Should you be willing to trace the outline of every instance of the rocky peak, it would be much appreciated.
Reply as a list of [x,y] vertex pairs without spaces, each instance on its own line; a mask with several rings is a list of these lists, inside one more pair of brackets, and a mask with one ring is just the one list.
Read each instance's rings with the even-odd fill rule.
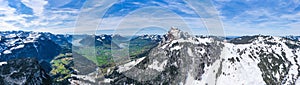
[[[133,65],[136,67],[145,69],[147,72],[151,71],[151,74],[160,74],[148,82],[142,82],[136,81],[132,83],[127,84],[148,84],[152,85],[152,84],[156,85],[162,82],[173,85],[173,84],[184,83],[189,82],[187,78],[191,78],[191,80],[199,80],[203,77],[200,76],[204,73],[204,68],[211,65],[219,58],[223,46],[220,42],[210,40],[210,38],[198,38],[190,36],[189,34],[182,31],[177,28],[172,27],[168,33],[164,35],[162,40],[158,46],[151,49],[148,54],[143,58],[139,58],[142,60],[133,61],[124,65],[119,66],[117,70],[122,76],[123,74],[130,75],[145,75],[136,73],[140,73],[130,69],[133,69],[127,66]],[[109,77],[112,79],[117,79],[113,81],[112,80],[111,84],[122,84],[127,81],[131,81],[130,78],[119,78]],[[194,74],[196,76],[190,76]],[[147,78],[149,77],[144,77]],[[189,85],[191,84],[186,84]]]
[[168,31],[168,35],[167,33],[166,36],[168,41],[180,39],[186,39],[190,37],[188,33],[186,32],[184,32],[175,27],[170,27],[172,28]]

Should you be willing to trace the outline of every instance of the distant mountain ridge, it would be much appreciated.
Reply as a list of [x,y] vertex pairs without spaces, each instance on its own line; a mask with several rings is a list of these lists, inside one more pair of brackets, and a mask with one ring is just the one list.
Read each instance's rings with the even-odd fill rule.
[[[146,35],[136,36],[129,38],[117,35],[66,35],[37,32],[11,31],[0,32],[1,37],[0,44],[0,60],[4,62],[15,61],[25,58],[36,59],[40,68],[39,69],[44,71],[45,75],[54,76],[50,75],[49,71],[59,73],[55,76],[62,76],[63,82],[68,81],[72,84],[80,83],[85,84],[145,84],[179,84],[192,85],[215,84],[219,85],[226,84],[243,84],[247,85],[252,84],[271,84],[269,85],[284,84],[282,85],[300,83],[299,77],[300,75],[299,59],[300,53],[300,45],[299,36],[285,36],[281,37],[260,35],[235,37],[196,36],[192,36],[176,28],[172,28],[166,35]],[[129,53],[132,60],[131,62],[124,61],[125,64],[116,66],[112,60],[110,50],[113,49],[118,49],[123,46],[113,42],[113,40],[117,40],[124,41],[129,39]],[[126,76],[125,74],[137,75],[137,73],[131,70],[132,66],[139,68],[158,72],[160,75],[147,81],[139,81]],[[72,53],[72,49],[81,49],[84,47],[95,45],[96,53],[95,60],[84,53],[92,49],[79,50],[76,54]],[[80,68],[75,68],[73,61],[76,56],[84,62],[89,62],[90,67],[86,67],[85,64],[78,64]],[[73,76],[59,75],[61,66],[70,70],[69,74]],[[24,63],[16,62],[15,65],[24,66],[30,66],[33,62]],[[91,75],[85,78],[79,76],[96,72],[98,76]],[[96,42],[88,42],[93,39]],[[95,78],[95,80],[91,80],[88,78]],[[75,57],[70,57],[74,54]],[[80,73],[81,70],[85,72]],[[227,82],[229,78],[231,81]]]

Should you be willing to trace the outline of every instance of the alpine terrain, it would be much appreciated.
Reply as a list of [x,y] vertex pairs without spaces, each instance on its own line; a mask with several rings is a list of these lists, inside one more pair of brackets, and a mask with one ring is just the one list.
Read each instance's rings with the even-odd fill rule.
[[[299,65],[299,57],[300,53],[299,51],[300,45],[299,41],[286,37],[264,36],[265,35],[245,36],[236,38],[229,40],[225,40],[221,37],[207,36],[193,36],[172,27],[171,30],[165,35],[162,38],[158,45],[151,50],[146,56],[123,65],[117,66],[112,74],[108,75],[106,80],[110,80],[109,84],[138,84],[163,85],[168,84],[175,85],[173,84],[196,85],[280,85],[289,85],[300,84],[299,73],[300,70]],[[134,77],[127,75],[136,75],[136,76],[145,74],[135,70],[131,70],[131,68],[135,68],[144,69],[149,72],[158,73],[156,77],[146,81],[142,81],[138,78],[147,78],[146,76],[133,79]]]
[[[130,37],[117,35],[66,35],[37,32],[12,31],[0,32],[0,85],[7,85],[16,84],[20,85],[29,84],[37,85],[62,84],[75,84],[116,85],[206,85],[291,85],[300,84],[300,62],[300,44],[299,37],[295,36],[268,36],[264,35],[244,36],[231,38],[216,36],[204,36],[192,35],[177,28],[171,28],[165,35],[142,35]],[[111,50],[118,50],[119,53],[128,52],[129,58],[118,62],[114,59],[115,52]],[[124,50],[125,46],[130,49]],[[129,44],[124,42],[130,41]]]

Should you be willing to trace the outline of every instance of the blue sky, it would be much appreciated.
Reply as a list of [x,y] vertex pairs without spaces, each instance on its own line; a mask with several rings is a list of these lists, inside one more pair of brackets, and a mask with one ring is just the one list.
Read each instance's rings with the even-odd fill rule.
[[[253,35],[257,34],[274,35],[300,35],[300,0],[224,0],[213,0],[212,2],[213,6],[204,4],[204,9],[209,10],[218,9],[214,12],[206,11],[197,14],[193,7],[184,1],[180,0],[119,0],[111,6],[109,6],[107,12],[105,10],[104,17],[98,10],[104,9],[104,5],[105,1],[89,0],[14,0],[0,0],[0,31],[16,30],[37,31],[43,31],[55,33],[72,33],[74,28],[83,29],[77,31],[95,31],[96,28],[98,33],[114,33],[116,29],[120,29],[122,33],[125,32],[142,28],[146,28],[137,32],[141,32],[139,33],[161,34],[163,30],[166,31],[171,26],[175,26],[194,34],[208,34],[206,27],[205,29],[206,24],[203,23],[203,19],[210,20],[210,17],[205,14],[209,13],[216,13],[222,22],[222,27],[223,25],[225,35],[229,36],[238,35]],[[147,26],[150,24],[157,24],[152,28],[143,26]],[[215,23],[211,23],[209,27],[213,27]],[[99,22],[100,19],[101,25]]]

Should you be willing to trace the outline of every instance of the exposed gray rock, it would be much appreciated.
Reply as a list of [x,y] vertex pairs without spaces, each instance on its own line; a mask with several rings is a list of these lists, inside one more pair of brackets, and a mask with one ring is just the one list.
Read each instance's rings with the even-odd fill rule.
[[13,84],[20,85],[47,85],[52,84],[52,80],[50,76],[45,72],[39,64],[37,60],[28,58],[24,58],[26,59],[18,59],[7,61],[7,64],[2,64],[4,65],[0,66],[0,84],[3,85],[15,85]]

